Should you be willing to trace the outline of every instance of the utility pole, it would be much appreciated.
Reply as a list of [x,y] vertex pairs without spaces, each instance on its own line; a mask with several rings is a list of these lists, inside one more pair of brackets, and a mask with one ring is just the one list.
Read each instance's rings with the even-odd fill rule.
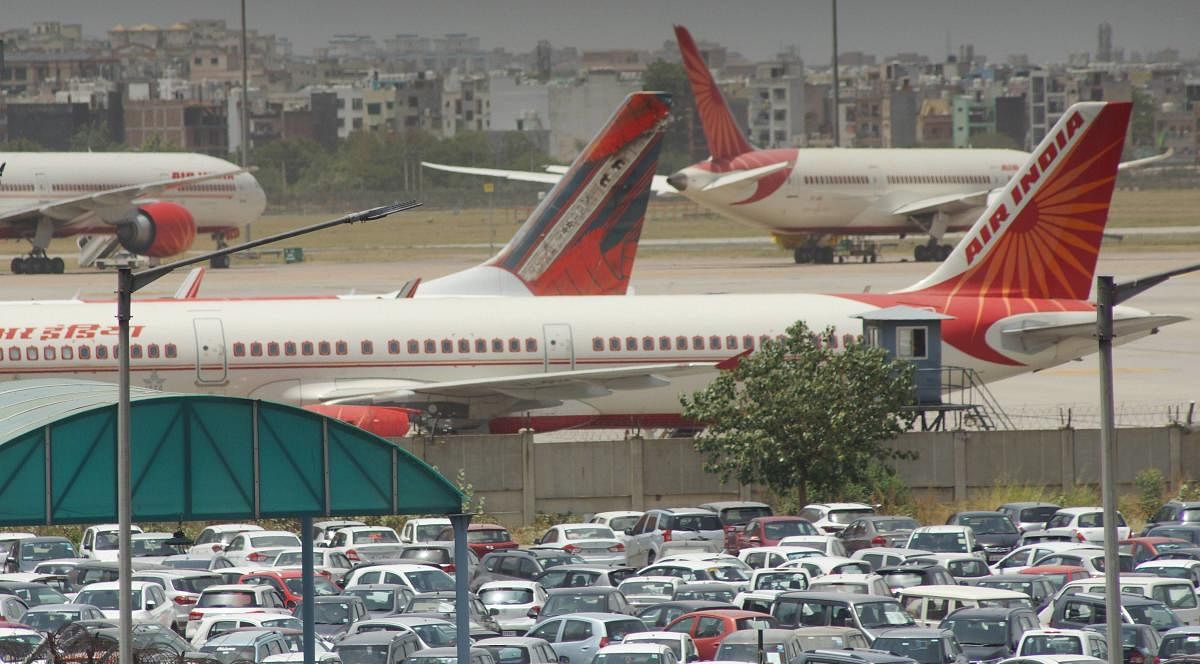
[[834,147],[840,147],[840,93],[838,47],[837,8],[837,0],[831,0],[832,12],[832,81],[833,103],[832,115]]
[[240,164],[244,169],[247,165],[248,137],[248,60],[249,56],[247,48],[246,0],[241,0],[240,4],[241,14],[241,43],[242,77],[240,113]]

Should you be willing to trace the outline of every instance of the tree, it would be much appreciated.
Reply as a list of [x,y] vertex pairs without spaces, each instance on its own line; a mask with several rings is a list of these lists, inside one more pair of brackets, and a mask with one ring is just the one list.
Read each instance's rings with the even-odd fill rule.
[[1133,106],[1130,131],[1130,137],[1134,146],[1147,146],[1156,144],[1154,133],[1154,102],[1151,96],[1138,90],[1133,90],[1132,95]]
[[0,152],[40,152],[44,151],[44,147],[31,139],[22,137],[3,142],[0,142]]
[[107,128],[102,126],[85,125],[78,130],[71,136],[70,150],[84,152],[104,152],[121,151],[125,149],[124,145],[113,140]]
[[820,339],[802,322],[795,323],[782,341],[766,341],[755,353],[742,359],[735,369],[722,372],[706,389],[682,398],[684,418],[706,424],[706,429],[695,438],[695,448],[706,457],[706,470],[719,474],[723,480],[765,484],[780,497],[794,496],[799,506],[807,503],[811,494],[833,499],[866,482],[875,465],[911,456],[880,445],[907,430],[915,414],[903,411],[914,400],[912,365],[889,361],[884,350],[855,343],[838,352],[820,341],[837,337],[828,329]]

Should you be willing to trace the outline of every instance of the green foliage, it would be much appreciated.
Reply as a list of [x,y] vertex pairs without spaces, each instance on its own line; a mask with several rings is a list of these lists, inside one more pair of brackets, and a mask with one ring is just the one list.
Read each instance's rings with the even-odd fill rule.
[[1055,496],[1049,501],[1064,507],[1079,506],[1087,506],[1098,505],[1100,501],[1099,491],[1097,486],[1091,485],[1073,485],[1070,489]]
[[1187,501],[1200,501],[1200,483],[1190,481],[1182,483],[1176,497],[1178,500]]
[[768,341],[731,371],[723,371],[706,389],[682,398],[684,418],[705,423],[708,428],[695,438],[695,448],[706,456],[706,469],[727,480],[764,484],[781,497],[793,493],[801,506],[813,495],[828,498],[843,496],[851,486],[869,486],[873,463],[885,467],[890,459],[912,457],[879,444],[909,429],[913,416],[903,410],[913,399],[912,365],[890,362],[882,349],[855,344],[838,353],[820,342],[801,321],[790,327],[784,341]]
[[102,126],[85,126],[77,131],[71,138],[70,151],[93,152],[103,152],[122,151],[126,149],[124,145],[113,140],[107,129]]
[[1134,483],[1137,488],[1137,501],[1138,517],[1143,520],[1147,519],[1151,516],[1163,505],[1166,488],[1166,481],[1162,473],[1156,468],[1147,468],[1135,474]]
[[273,141],[254,148],[248,156],[248,163],[256,169],[255,176],[264,188],[269,199],[274,200],[296,185],[308,172],[319,173],[325,170],[331,157],[319,144],[307,138],[294,138]]
[[150,135],[143,141],[139,151],[144,152],[182,152],[183,148],[177,144],[167,139],[161,134],[156,133]]
[[0,143],[0,152],[40,152],[44,151],[44,147],[30,139],[26,138],[19,138]]

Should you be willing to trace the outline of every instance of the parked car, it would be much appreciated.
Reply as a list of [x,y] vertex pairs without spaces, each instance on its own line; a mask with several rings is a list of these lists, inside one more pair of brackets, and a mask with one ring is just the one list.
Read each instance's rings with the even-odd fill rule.
[[315,545],[322,546],[327,546],[329,541],[334,533],[342,528],[352,526],[365,526],[365,523],[357,520],[327,520],[313,523],[310,538]]
[[[340,551],[318,548],[313,551],[314,569],[319,572],[327,572],[333,582],[339,583],[355,565]],[[282,548],[269,563],[269,567],[284,568],[303,568],[302,548]]]
[[1017,656],[1058,655],[1083,655],[1106,660],[1108,653],[1107,639],[1101,634],[1090,630],[1076,629],[1035,629],[1026,631],[1018,641]]
[[982,547],[988,562],[996,562],[1015,547],[1020,534],[1013,521],[1003,512],[975,511],[954,513],[947,521],[947,525],[957,525],[971,527],[976,540]]
[[275,557],[279,550],[284,548],[301,547],[301,543],[299,537],[293,533],[285,531],[252,531],[236,534],[220,553],[236,566],[245,565],[259,565],[264,566]]
[[891,590],[882,577],[876,574],[833,574],[820,577],[811,583],[809,590],[820,592],[847,592],[857,594],[886,596],[891,594]]
[[399,535],[391,527],[371,526],[347,526],[336,531],[329,541],[328,549],[340,552],[352,563],[367,561],[394,559],[402,549]]
[[1179,560],[1196,560],[1200,561],[1200,547],[1193,546],[1170,551],[1158,554],[1155,559],[1162,560],[1170,559]]
[[911,564],[907,563],[898,566],[881,568],[874,572],[882,577],[895,594],[901,589],[925,585],[952,585],[956,583],[950,572],[940,565],[926,563],[922,564]]
[[[468,525],[467,536],[467,546],[480,558],[491,552],[509,549],[515,549],[519,546],[513,539],[507,528],[496,524],[473,524]],[[453,529],[449,527],[444,527],[437,536],[437,541],[454,541]]]
[[[92,525],[84,529],[78,548],[80,557],[98,560],[117,560],[119,548],[119,525],[114,523]],[[141,533],[142,529],[137,524],[130,524],[131,533]]]
[[623,643],[655,643],[669,647],[678,662],[693,662],[699,660],[699,655],[693,639],[689,635],[676,632],[656,631],[638,632],[628,634],[623,638]]
[[174,570],[142,570],[132,575],[132,580],[153,583],[161,587],[168,601],[174,608],[174,626],[181,629],[187,622],[188,613],[199,597],[200,593],[207,587],[220,584],[223,580],[218,575],[202,571]]
[[754,518],[738,526],[726,526],[724,540],[726,552],[735,555],[742,550],[748,548],[776,546],[783,537],[802,535],[818,535],[819,531],[803,518],[792,516],[765,516]]
[[1091,577],[1090,573],[1082,567],[1061,565],[1047,565],[1025,568],[1021,573],[1027,575],[1035,575],[1047,580],[1054,586],[1056,590],[1071,581]]
[[676,587],[673,599],[678,600],[698,600],[724,602],[734,602],[741,586],[718,582],[695,582],[691,583],[684,583]]
[[414,632],[420,640],[423,649],[450,646],[456,643],[457,632],[455,624],[444,619],[427,616],[407,615],[399,615],[383,618],[372,618],[353,623],[348,630],[347,635],[380,631],[395,632]]
[[187,555],[193,557],[208,558],[221,551],[235,537],[243,532],[256,531],[263,531],[263,527],[253,524],[228,523],[212,525],[204,528],[196,538]]
[[543,639],[550,643],[557,655],[561,664],[587,664],[603,644],[622,641],[626,634],[647,631],[642,621],[628,615],[601,613],[579,613],[546,619],[531,629],[526,636]]
[[875,515],[875,511],[871,506],[860,503],[819,503],[806,505],[797,515],[807,520],[819,530],[829,533],[834,533],[843,529],[858,518]]
[[184,637],[192,638],[201,620],[209,614],[270,613],[290,614],[279,594],[271,586],[254,586],[238,584],[208,586],[203,590],[189,614]]
[[[275,590],[284,601],[285,607],[294,609],[302,600],[303,578],[302,570],[296,569],[277,569],[269,568],[242,575],[237,582],[243,584],[268,586]],[[318,573],[313,576],[315,597],[339,595],[341,591],[327,576]]]
[[[168,629],[172,627],[175,621],[174,604],[168,601],[161,586],[146,581],[131,581],[133,616],[135,622],[159,624]],[[74,598],[74,603],[91,605],[100,608],[106,618],[119,618],[119,582],[105,582],[91,584],[80,591]]]
[[697,505],[701,509],[708,510],[716,513],[726,528],[741,526],[756,518],[773,516],[774,512],[769,505],[761,502],[751,501],[719,501]]
[[77,557],[74,545],[67,538],[59,536],[37,536],[17,540],[13,546],[12,553],[5,562],[8,570],[15,572],[32,572],[38,563],[47,560]]
[[1079,548],[1081,546],[1075,538],[1070,538],[1066,541],[1046,542],[1025,545],[1018,547],[995,563],[990,566],[995,574],[1015,573],[1021,573],[1025,568],[1033,565],[1035,561],[1053,553]]
[[783,627],[853,627],[859,629],[871,641],[882,631],[898,627],[915,626],[915,621],[893,597],[805,591],[784,593],[777,598],[771,613]]
[[730,634],[719,644],[713,659],[717,661],[729,662],[736,661],[756,664],[760,661],[759,656],[761,639],[762,652],[766,654],[768,661],[784,664],[797,664],[803,660],[803,641],[794,630],[786,629],[739,630]]
[[[456,594],[450,590],[445,592],[429,593],[414,596],[405,610],[405,614],[427,615],[455,622],[456,608]],[[486,630],[498,636],[502,634],[502,630],[489,608],[484,605],[476,595],[470,594],[467,598],[469,622],[482,630]],[[477,629],[472,629],[472,634],[476,633]]]
[[0,595],[0,620],[10,623],[19,623],[23,617],[27,612],[29,607],[19,598],[14,595]]
[[449,519],[442,517],[433,517],[429,518],[411,518],[406,521],[400,532],[400,541],[408,544],[436,541],[443,529],[451,525]]
[[[1074,507],[1059,510],[1047,521],[1045,530],[1049,533],[1058,533],[1067,534],[1075,538],[1082,543],[1103,544],[1104,539],[1103,516],[1103,509],[1099,507]],[[1130,538],[1131,532],[1122,515],[1118,511],[1117,516],[1117,532],[1118,540]]]
[[834,557],[846,557],[846,551],[840,539],[833,535],[799,535],[784,537],[780,542],[780,546],[789,546],[810,547],[816,549],[824,555]]
[[672,599],[677,588],[684,583],[681,578],[668,576],[633,576],[622,581],[618,588],[625,597],[630,606],[636,609],[666,601]]
[[349,664],[400,664],[407,661],[409,657],[423,649],[420,639],[415,633],[399,631],[376,631],[348,635],[339,640],[335,646],[334,651],[340,661]]
[[1163,578],[1171,578],[1185,580],[1192,584],[1195,588],[1200,589],[1200,561],[1187,559],[1183,560],[1155,559],[1140,564],[1135,568],[1135,572],[1150,573]]
[[13,581],[0,581],[0,595],[9,595],[19,598],[26,607],[39,606],[45,604],[54,604],[65,603],[70,601],[65,595],[44,583]]
[[870,648],[870,643],[866,636],[861,630],[851,627],[802,627],[792,630],[801,640],[803,650],[808,651],[819,650],[866,649]]
[[1200,501],[1189,501],[1171,500],[1158,509],[1152,517],[1146,522],[1143,534],[1147,534],[1150,529],[1160,525],[1172,525],[1184,523],[1200,523]]
[[970,527],[955,525],[939,525],[935,526],[924,526],[913,530],[906,544],[906,548],[921,549],[936,553],[975,553],[984,551],[982,546],[976,539],[973,531]]
[[578,556],[586,563],[609,564],[623,564],[625,560],[625,546],[611,529],[606,526],[590,524],[559,524],[552,527],[534,541],[535,548],[555,550]]
[[[1122,624],[1120,628],[1121,644],[1124,664],[1150,664],[1158,659],[1162,638],[1159,632],[1149,625],[1139,624],[1128,625]],[[1112,644],[1113,640],[1107,638],[1108,633],[1107,625],[1091,625],[1086,629],[1096,631],[1105,635],[1108,643]]]
[[896,655],[889,652],[870,649],[863,650],[826,650],[814,653],[806,653],[804,660],[805,664],[917,664],[915,660],[908,657]]
[[682,579],[685,583],[708,582],[716,582],[737,586],[745,584],[749,579],[741,565],[734,562],[716,562],[685,560],[672,560],[648,566],[638,571],[638,575],[645,576],[668,576]]
[[344,587],[342,594],[356,596],[362,599],[370,617],[384,617],[403,613],[415,594],[409,586],[402,584],[364,584]]
[[767,547],[755,547],[743,548],[737,553],[738,559],[755,569],[779,567],[787,563],[804,558],[824,555],[820,550],[804,546],[771,546]]
[[1200,628],[1194,627],[1179,627],[1162,634],[1162,638],[1157,655],[1161,661],[1165,661],[1183,657],[1200,658]]
[[[1034,566],[1044,566],[1048,565],[1081,567],[1087,570],[1092,575],[1104,575],[1104,562],[1105,558],[1103,549],[1092,546],[1066,550],[1050,554],[1034,561]],[[1119,572],[1132,572],[1135,566],[1132,555],[1118,553]]]
[[[314,622],[317,633],[330,638],[336,638],[346,633],[351,625],[369,617],[365,604],[360,597],[347,595],[326,595],[314,597]],[[302,606],[296,606],[293,611],[294,617],[301,617]]]
[[477,591],[478,598],[489,611],[493,613],[502,635],[514,635],[523,634],[535,624],[537,615],[545,604],[548,595],[541,585],[533,581],[515,580],[503,580],[484,583]]
[[870,547],[860,549],[852,553],[850,557],[856,560],[861,560],[868,563],[872,571],[885,567],[896,566],[911,558],[929,554],[933,552],[917,549],[912,549],[893,547]]
[[1022,607],[1004,608],[981,607],[977,608],[962,608],[951,613],[937,626],[952,631],[971,662],[988,662],[1013,656],[1016,652],[1021,636],[1028,630],[1038,629],[1040,625],[1036,614],[1031,609]]
[[1062,507],[1053,503],[1032,501],[1006,503],[1001,505],[994,511],[1006,514],[1021,533],[1038,531],[1044,529],[1046,522]]
[[847,553],[852,553],[861,549],[875,547],[901,547],[907,542],[909,534],[920,526],[916,520],[906,516],[874,515],[854,520],[838,533]]
[[[433,541],[403,545],[398,555],[394,560],[401,561],[409,561],[435,565],[440,569],[449,574],[457,574],[458,562],[455,557],[454,542]],[[473,582],[479,571],[479,558],[468,547],[467,554],[467,562],[464,572],[468,575],[469,583]]]
[[454,590],[454,579],[438,568],[425,565],[381,563],[355,567],[346,577],[346,585],[381,584],[402,584],[407,586],[416,594]]
[[[1094,593],[1077,593],[1063,596],[1054,602],[1052,615],[1049,623],[1049,627],[1072,628],[1081,629],[1089,625],[1102,623],[1105,619],[1105,595]],[[1123,595],[1121,600],[1122,610],[1122,622],[1133,624],[1147,624],[1162,632],[1182,625],[1179,619],[1160,601],[1134,595]]]
[[636,616],[651,630],[661,629],[682,615],[698,611],[720,609],[736,609],[737,607],[730,603],[726,602],[702,600],[671,600],[641,609],[636,612]]
[[606,586],[617,587],[624,579],[636,575],[638,570],[628,567],[613,567],[577,564],[559,565],[546,570],[532,578],[546,589],[566,587]]
[[951,630],[932,627],[924,628],[900,628],[882,633],[872,644],[873,649],[886,651],[896,655],[910,658],[921,664],[968,664],[968,658]]
[[22,618],[23,624],[43,633],[49,633],[54,632],[67,624],[85,620],[104,620],[105,616],[100,609],[92,605],[75,603],[49,604],[34,607],[30,607]]
[[968,579],[990,576],[991,570],[983,559],[976,554],[950,553],[933,553],[928,555],[914,557],[904,561],[901,565],[910,565],[931,564],[944,566],[955,580],[960,583]]
[[471,579],[471,587],[477,588],[484,583],[499,580],[533,580],[546,571],[555,567],[574,564],[583,564],[583,560],[577,556],[558,549],[510,549],[486,554],[480,561],[478,573]]
[[586,587],[584,588],[561,588],[548,590],[546,601],[540,611],[530,609],[540,619],[573,613],[618,613],[632,615],[635,611],[618,588],[606,587]]
[[698,549],[715,552],[723,548],[724,530],[719,517],[711,511],[698,509],[653,509],[645,512],[635,525],[625,533],[629,536],[626,542],[626,564],[645,566],[650,565],[670,551],[682,549]]
[[1193,546],[1200,545],[1200,523],[1188,522],[1187,523],[1158,525],[1152,528],[1147,528],[1144,532],[1147,537],[1163,537],[1186,541]]
[[935,627],[950,614],[962,608],[998,607],[1003,608],[1023,608],[1032,609],[1032,603],[1029,597],[1020,592],[960,585],[924,585],[898,590],[898,598],[904,608],[920,626]]
[[261,663],[267,656],[283,654],[291,650],[283,635],[273,630],[265,629],[245,629],[226,633],[212,638],[199,647],[199,651],[223,664],[233,664],[237,662],[248,662]]
[[713,660],[717,648],[725,637],[734,632],[741,630],[751,630],[775,628],[779,626],[777,619],[767,614],[733,609],[699,611],[682,615],[666,626],[665,631],[685,633],[691,636],[696,645],[701,660]]
[[1119,541],[1119,552],[1131,555],[1137,564],[1153,559],[1162,553],[1196,546],[1190,541],[1176,538],[1155,536],[1151,537],[1138,536]]
[[966,580],[970,585],[981,587],[1015,591],[1023,593],[1030,597],[1035,610],[1041,609],[1048,604],[1055,592],[1055,587],[1049,580],[1039,575],[1019,574],[1004,574],[980,577]]
[[506,636],[479,640],[473,644],[475,647],[486,650],[491,653],[497,664],[558,664],[558,657],[549,643],[542,639],[519,636]]
[[636,524],[643,514],[641,511],[634,511],[622,510],[620,511],[609,511],[597,513],[591,516],[587,522],[589,523],[606,526],[613,530],[615,535],[624,542],[627,537],[626,531],[630,529]]
[[251,613],[225,614],[215,613],[202,618],[194,629],[193,633],[189,638],[194,649],[198,647],[214,636],[245,628],[256,627],[262,627],[276,629],[302,629],[302,622],[288,613]]
[[799,568],[807,571],[811,579],[830,574],[866,574],[872,571],[869,564],[865,561],[842,557],[824,556],[812,556],[790,561],[781,565],[780,568]]

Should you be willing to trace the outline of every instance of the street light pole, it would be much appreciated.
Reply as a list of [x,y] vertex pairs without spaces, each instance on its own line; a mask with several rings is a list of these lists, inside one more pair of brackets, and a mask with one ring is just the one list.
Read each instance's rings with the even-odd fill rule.
[[131,411],[129,343],[132,294],[178,268],[208,261],[213,257],[222,256],[339,225],[376,220],[420,206],[417,201],[407,201],[364,210],[301,228],[276,234],[154,267],[135,273],[127,265],[118,269],[117,308],[119,346],[118,355],[118,388],[119,393],[117,435],[118,440],[117,459],[117,505],[119,536],[119,635],[120,641],[119,664],[132,664],[132,591],[130,546],[132,515]]

